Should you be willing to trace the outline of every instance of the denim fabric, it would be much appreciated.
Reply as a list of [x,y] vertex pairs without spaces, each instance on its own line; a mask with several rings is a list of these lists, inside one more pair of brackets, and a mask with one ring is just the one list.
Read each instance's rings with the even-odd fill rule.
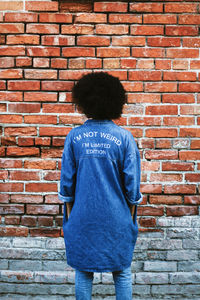
[[[116,300],[132,300],[132,279],[131,266],[126,269],[121,271],[117,271],[112,273],[114,282],[115,284]],[[76,300],[91,300],[92,298],[92,294],[93,272],[88,272],[76,270],[75,277],[75,282]]]
[[[137,216],[137,206],[142,200],[140,192],[140,156],[135,142],[130,132],[116,125],[110,120],[96,121],[98,120],[88,120],[82,126],[72,129],[66,138],[62,159],[59,199],[64,202],[64,208],[63,229],[66,248],[67,261],[69,265],[77,269],[90,272],[116,271],[124,269],[130,266],[135,245],[138,233]],[[73,207],[69,219],[67,219],[66,212],[66,202],[73,202]],[[132,220],[128,204],[136,205],[134,218]]]

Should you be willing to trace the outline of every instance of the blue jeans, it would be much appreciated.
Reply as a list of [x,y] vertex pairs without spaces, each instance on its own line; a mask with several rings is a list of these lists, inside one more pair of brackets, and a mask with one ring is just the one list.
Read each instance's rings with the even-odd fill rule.
[[[132,300],[132,281],[131,266],[126,269],[121,271],[118,271],[112,272],[113,276],[113,279],[115,284],[116,300]],[[91,300],[92,294],[93,272],[88,272],[76,270],[75,277],[75,282],[76,300]]]

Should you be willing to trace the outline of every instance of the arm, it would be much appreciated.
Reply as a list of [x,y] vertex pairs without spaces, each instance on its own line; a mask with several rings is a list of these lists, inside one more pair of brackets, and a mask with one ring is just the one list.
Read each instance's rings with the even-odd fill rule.
[[66,202],[66,216],[68,216],[68,218],[73,206],[74,200],[75,189],[76,181],[76,169],[72,146],[69,136],[66,137],[62,158],[61,168],[60,187],[60,192],[58,193],[58,197],[61,201]]
[[133,138],[131,137],[128,142],[127,149],[124,161],[123,173],[124,181],[125,193],[126,199],[130,209],[132,215],[135,211],[135,205],[138,205],[142,200],[142,196],[140,192],[140,176],[141,171],[140,160],[140,154],[138,149]]

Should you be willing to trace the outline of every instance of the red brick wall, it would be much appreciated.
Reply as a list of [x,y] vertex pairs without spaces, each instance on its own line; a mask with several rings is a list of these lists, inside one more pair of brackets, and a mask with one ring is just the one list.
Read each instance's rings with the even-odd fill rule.
[[62,234],[62,206],[57,197],[57,191],[60,173],[62,151],[65,137],[72,127],[83,122],[83,118],[71,102],[71,89],[74,83],[81,75],[87,72],[104,70],[120,78],[128,93],[128,103],[124,109],[123,115],[117,123],[131,131],[136,139],[141,152],[142,164],[142,179],[141,190],[144,195],[144,200],[138,210],[138,220],[141,231],[163,231],[158,225],[159,216],[171,216],[198,215],[200,180],[200,122],[199,71],[200,67],[199,50],[200,43],[199,32],[200,17],[199,12],[199,1],[156,1],[110,2],[88,1],[75,2],[39,1],[0,1],[0,109],[1,113],[0,184],[0,236],[49,236],[56,237]]

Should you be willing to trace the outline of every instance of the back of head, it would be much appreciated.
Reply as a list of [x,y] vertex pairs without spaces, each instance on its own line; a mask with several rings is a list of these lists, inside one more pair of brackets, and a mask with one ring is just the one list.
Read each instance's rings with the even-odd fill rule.
[[120,117],[122,112],[122,109],[126,99],[126,94],[122,84],[117,77],[112,76],[105,72],[97,72],[85,75],[77,82],[73,88],[72,92],[73,102],[76,103],[83,113],[89,118],[97,119],[101,120],[106,119],[116,119]]

